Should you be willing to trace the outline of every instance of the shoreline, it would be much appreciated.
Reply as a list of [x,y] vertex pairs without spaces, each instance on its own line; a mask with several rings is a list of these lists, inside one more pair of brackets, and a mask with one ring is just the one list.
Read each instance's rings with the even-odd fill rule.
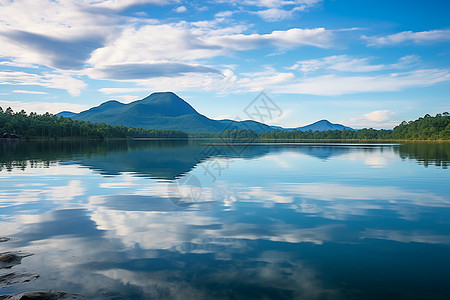
[[203,138],[198,138],[194,137],[190,138],[149,138],[145,137],[141,138],[75,138],[59,137],[57,138],[22,138],[16,139],[0,138],[0,141],[11,143],[26,141],[195,141],[218,140],[231,143],[245,143],[249,144],[254,143],[266,143],[289,142],[367,142],[384,143],[407,142],[426,142],[450,143],[450,140],[444,140],[440,139],[436,140],[428,139],[424,140],[424,139],[417,140],[413,139],[263,139],[245,140],[221,138],[217,137]]

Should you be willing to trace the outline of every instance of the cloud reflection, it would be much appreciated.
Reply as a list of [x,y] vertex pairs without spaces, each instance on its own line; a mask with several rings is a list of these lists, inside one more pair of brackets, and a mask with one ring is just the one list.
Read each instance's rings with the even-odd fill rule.
[[[13,239],[8,246],[35,254],[23,261],[29,269],[38,270],[41,277],[34,282],[25,284],[27,289],[51,289],[82,293],[88,298],[148,298],[171,299],[177,298],[218,299],[236,298],[317,299],[343,299],[360,296],[364,285],[379,280],[379,274],[369,272],[376,269],[389,278],[388,270],[394,269],[400,275],[416,274],[417,279],[425,280],[421,272],[395,269],[390,262],[406,261],[419,270],[412,260],[425,248],[431,253],[439,246],[445,250],[450,243],[448,235],[450,225],[446,218],[450,209],[450,199],[439,186],[443,169],[427,172],[426,184],[413,186],[401,180],[390,181],[382,176],[392,176],[391,160],[398,160],[391,151],[387,151],[385,168],[373,169],[366,165],[368,157],[378,157],[382,153],[373,149],[363,152],[359,149],[339,151],[330,160],[327,152],[320,152],[328,159],[321,161],[291,149],[260,154],[267,150],[253,149],[251,159],[233,158],[233,165],[215,183],[203,181],[201,197],[197,202],[184,206],[174,205],[168,187],[178,182],[172,179],[156,180],[139,177],[130,166],[125,174],[119,166],[114,176],[104,176],[73,164],[55,165],[43,170],[31,169],[6,174],[1,180],[5,187],[0,193],[0,225]],[[348,175],[342,168],[351,158],[361,163],[351,165],[359,173],[372,172],[364,178]],[[428,262],[442,261],[443,255],[423,255]],[[108,159],[123,157],[117,153],[110,158],[89,160],[107,164]],[[165,160],[157,164],[156,169],[146,168],[148,174],[164,167]],[[195,167],[189,174],[200,175],[203,169]]]

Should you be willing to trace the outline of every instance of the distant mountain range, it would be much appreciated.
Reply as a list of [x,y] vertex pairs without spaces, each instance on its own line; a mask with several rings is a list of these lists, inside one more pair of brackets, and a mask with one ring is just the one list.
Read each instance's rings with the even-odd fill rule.
[[126,104],[113,100],[105,102],[100,105],[79,113],[75,113],[67,111],[59,112],[57,116],[69,117],[75,120],[89,121],[99,123],[106,123],[112,125],[123,125],[129,127],[160,129],[170,129],[179,130],[187,132],[220,132],[227,129],[249,129],[259,133],[262,132],[270,132],[277,129],[284,130],[320,131],[333,130],[354,129],[338,124],[333,124],[326,120],[322,120],[306,126],[295,128],[285,128],[274,126],[270,126],[266,124],[251,120],[242,121],[226,120],[213,120],[197,112],[192,106],[172,92],[159,92],[154,93],[143,99]]

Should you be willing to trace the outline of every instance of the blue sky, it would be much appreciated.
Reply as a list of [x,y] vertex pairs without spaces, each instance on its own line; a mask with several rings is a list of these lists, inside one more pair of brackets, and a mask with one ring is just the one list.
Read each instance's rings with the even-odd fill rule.
[[208,1],[156,0],[68,0],[55,1],[41,0],[0,0],[0,106],[20,110],[56,113],[63,110],[78,112],[111,99],[128,102],[142,98],[155,91],[174,91],[201,113],[212,118],[246,119],[245,109],[261,91],[265,92],[282,111],[281,115],[265,121],[269,124],[289,127],[300,126],[324,119],[354,127],[392,128],[403,120],[415,119],[427,113],[434,114],[450,110],[450,1],[420,1],[298,0],[230,0]]

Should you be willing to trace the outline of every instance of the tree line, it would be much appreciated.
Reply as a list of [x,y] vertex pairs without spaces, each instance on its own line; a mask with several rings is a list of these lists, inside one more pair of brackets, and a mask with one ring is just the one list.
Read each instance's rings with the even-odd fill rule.
[[65,117],[58,117],[49,113],[39,114],[33,112],[28,114],[23,110],[15,112],[9,107],[4,111],[0,106],[0,133],[13,133],[22,138],[90,138],[94,139],[115,138],[186,138],[190,137],[197,138],[217,138],[235,141],[244,141],[296,140],[450,140],[450,116],[448,112],[432,116],[428,114],[414,121],[404,121],[392,130],[367,128],[356,130],[332,130],[324,131],[276,130],[269,132],[257,133],[249,129],[242,129],[228,130],[217,133],[194,133],[188,134],[182,131],[161,129],[148,129],[119,126],[113,126],[103,123],[92,123],[88,121],[80,121]]
[[392,130],[367,128],[356,130],[332,130],[324,131],[276,130],[269,132],[257,133],[249,129],[240,129],[228,130],[218,133],[196,133],[190,134],[190,137],[199,138],[217,138],[229,141],[262,141],[285,140],[450,140],[450,117],[448,111],[433,117],[428,114],[414,121],[404,121]]
[[49,113],[39,114],[33,112],[28,115],[23,109],[19,112],[15,112],[9,107],[4,111],[0,106],[0,135],[4,133],[10,133],[18,135],[21,138],[41,138],[45,139],[52,138],[90,138],[94,139],[117,138],[187,138],[188,134],[182,131],[161,129],[150,129],[136,128],[121,126],[113,126],[103,123],[92,123],[88,121],[80,121],[65,117],[59,117]]
[[288,131],[276,130],[272,132],[267,132],[259,134],[259,140],[287,139],[285,140],[315,139],[370,140],[450,140],[450,117],[448,111],[433,117],[428,114],[413,121],[404,121],[392,130],[367,128],[356,130],[346,130],[310,131],[303,132],[298,130]]

